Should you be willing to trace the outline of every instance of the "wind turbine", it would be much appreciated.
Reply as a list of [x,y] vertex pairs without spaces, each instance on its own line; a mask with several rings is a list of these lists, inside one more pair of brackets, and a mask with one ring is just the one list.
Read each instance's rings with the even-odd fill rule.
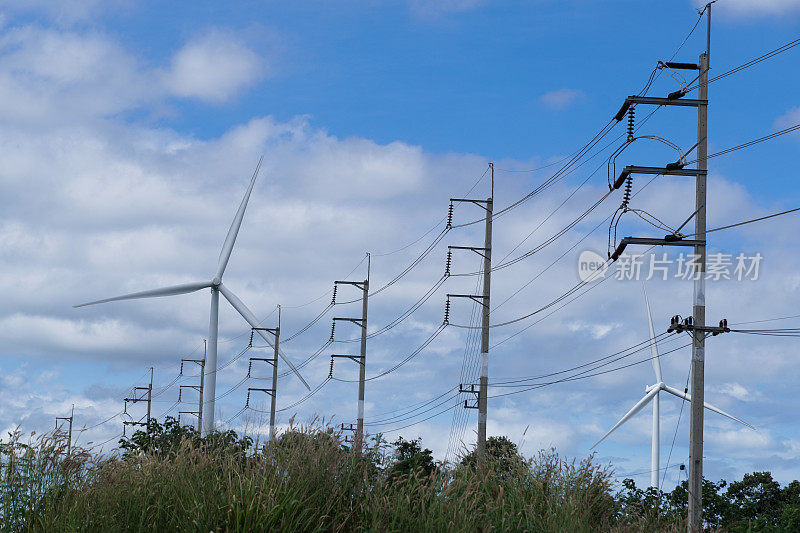
[[[691,403],[691,395],[669,386],[663,382],[659,356],[656,344],[651,313],[645,285],[643,283],[643,291],[648,320],[650,337],[651,360],[657,382],[647,387],[645,396],[632,408],[596,443],[591,448],[595,448],[613,432],[635,415],[651,401],[653,402],[652,421],[651,468],[651,479],[650,486],[658,488],[659,484],[660,456],[660,401],[659,394],[662,390]],[[755,430],[753,426],[704,401],[705,408],[720,414]]]
[[[253,329],[259,327],[259,321],[246,305],[221,281],[233,249],[249,199],[258,175],[263,158],[262,156],[228,232],[219,257],[217,269],[212,280],[184,284],[133,293],[76,305],[75,308],[114,301],[180,295],[190,293],[207,288],[211,288],[211,303],[205,372],[204,400],[202,434],[207,435],[214,430],[216,376],[217,369],[218,317],[220,293]],[[309,391],[310,387],[289,359],[280,349],[278,353]],[[256,331],[270,346],[274,346],[273,342],[264,331],[257,329]]]

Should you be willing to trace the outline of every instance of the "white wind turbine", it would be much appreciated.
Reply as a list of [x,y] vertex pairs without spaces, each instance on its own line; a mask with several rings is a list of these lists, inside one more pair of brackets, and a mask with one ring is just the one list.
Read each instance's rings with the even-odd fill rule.
[[[203,419],[202,434],[207,436],[214,428],[216,372],[217,368],[218,314],[220,292],[252,328],[259,327],[259,320],[235,294],[222,283],[222,278],[232,252],[250,196],[257,178],[263,158],[262,156],[228,232],[221,251],[216,272],[212,280],[183,284],[128,294],[73,306],[80,307],[114,301],[169,296],[191,293],[206,288],[211,288],[211,303],[205,372]],[[309,390],[309,386],[289,359],[279,350],[281,357]],[[261,330],[255,330],[270,346],[274,346],[272,339]]]
[[[657,382],[653,385],[646,387],[646,394],[633,408],[596,443],[591,448],[595,448],[613,432],[635,415],[652,400],[653,404],[652,419],[651,478],[650,486],[655,488],[659,487],[660,453],[660,415],[659,411],[660,405],[659,393],[663,390],[686,401],[691,401],[690,395],[675,388],[668,386],[663,382],[659,356],[656,344],[652,319],[645,285],[643,283],[643,289],[649,327],[650,338],[651,360],[654,369]],[[756,429],[749,424],[704,401],[704,408],[719,413],[752,429]]]

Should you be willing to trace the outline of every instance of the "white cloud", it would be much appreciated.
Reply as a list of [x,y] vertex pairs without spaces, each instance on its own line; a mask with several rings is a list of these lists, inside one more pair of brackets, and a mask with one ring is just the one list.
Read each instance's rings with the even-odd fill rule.
[[95,31],[60,30],[32,25],[7,27],[0,39],[0,118],[29,124],[56,123],[84,124],[92,119],[109,117],[124,111],[147,108],[156,113],[173,98],[195,98],[208,102],[221,103],[239,94],[265,76],[268,70],[265,60],[231,35],[220,30],[212,31],[190,41],[174,54],[169,68],[159,68],[148,64],[127,51],[112,37]]
[[728,395],[740,401],[748,402],[749,401],[754,401],[760,398],[762,396],[756,392],[752,392],[740,384],[735,382],[726,383],[716,386],[712,386],[709,390],[716,393]]
[[557,110],[561,110],[570,106],[579,100],[585,97],[585,94],[579,90],[563,88],[563,89],[554,90],[544,94],[540,98],[540,102],[550,109]]
[[782,129],[786,128],[800,124],[800,107],[797,107],[790,110],[783,115],[776,119],[775,123],[775,127]]
[[13,121],[39,122],[70,121],[114,114],[152,100],[157,94],[148,73],[135,58],[111,39],[99,33],[82,33],[45,29],[35,26],[7,28],[0,42],[0,116]]
[[205,35],[194,39],[189,42],[174,55],[170,69],[165,75],[166,86],[173,94],[183,97],[192,97],[211,102],[222,102],[236,95],[263,77],[268,73],[268,66],[264,59],[260,57],[232,35],[219,31],[211,31]]

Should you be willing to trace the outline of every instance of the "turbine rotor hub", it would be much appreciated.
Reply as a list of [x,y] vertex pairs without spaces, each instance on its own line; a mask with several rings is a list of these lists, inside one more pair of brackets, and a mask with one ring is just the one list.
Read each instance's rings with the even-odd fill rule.
[[211,283],[213,287],[218,287],[221,283],[221,279],[218,277],[214,277]]

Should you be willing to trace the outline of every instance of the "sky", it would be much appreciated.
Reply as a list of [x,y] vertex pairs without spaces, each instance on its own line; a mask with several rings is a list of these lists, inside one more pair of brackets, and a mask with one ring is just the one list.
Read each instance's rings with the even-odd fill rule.
[[[441,283],[448,246],[484,246],[481,222],[443,232],[450,198],[491,196],[490,162],[494,163],[494,210],[510,206],[547,181],[612,118],[627,95],[641,91],[659,60],[695,62],[705,47],[705,20],[696,27],[698,2],[451,0],[386,0],[179,2],[3,0],[0,4],[0,271],[0,431],[47,432],[74,407],[77,443],[111,451],[124,421],[143,417],[142,404],[122,408],[133,386],[145,386],[154,367],[154,414],[158,417],[194,410],[196,392],[178,387],[197,384],[194,368],[178,375],[181,358],[201,358],[208,333],[209,292],[73,309],[74,304],[155,287],[211,279],[229,226],[261,154],[263,164],[224,280],[269,328],[275,325],[280,303],[282,335],[284,352],[297,364],[318,353],[300,370],[313,388],[327,380],[331,353],[356,353],[357,326],[339,322],[333,345],[327,345],[333,317],[359,316],[360,302],[337,305],[306,330],[330,302],[333,280],[366,278],[365,253],[371,252],[370,287],[382,290],[369,299],[368,378],[402,365],[366,385],[366,430],[389,440],[419,438],[441,461],[475,445],[477,412],[455,406],[472,397],[452,391],[475,380],[478,358],[474,325],[477,303],[453,299],[449,326],[440,331],[447,293],[474,293],[480,288],[478,275],[452,275]],[[550,186],[493,220],[493,257],[496,265],[537,250],[492,274],[491,324],[490,343],[488,432],[514,440],[527,456],[552,446],[568,458],[590,455],[644,486],[650,478],[651,408],[647,407],[593,450],[593,446],[656,382],[646,344],[648,328],[641,281],[615,279],[640,262],[646,275],[653,257],[672,261],[665,280],[658,270],[647,283],[655,330],[665,332],[671,316],[691,314],[692,282],[677,275],[683,249],[635,249],[568,300],[523,320],[579,283],[578,258],[586,250],[607,257],[610,219],[624,195],[616,190],[583,216],[608,190],[608,178],[625,165],[662,166],[694,148],[697,132],[694,109],[637,107],[637,140],[612,161],[611,154],[625,142],[625,120]],[[747,472],[769,469],[783,483],[799,477],[798,361],[794,338],[729,333],[707,339],[706,400],[757,427],[753,431],[711,412],[705,418],[705,473],[709,479],[737,479]],[[709,251],[733,278],[707,281],[707,317],[712,325],[725,318],[732,324],[797,315],[800,216],[791,215],[709,234]],[[796,48],[710,85],[709,150],[712,154],[800,123]],[[792,134],[709,160],[708,217],[713,228],[800,206],[796,159],[800,137]],[[798,38],[800,0],[719,0],[713,7],[711,77]],[[268,354],[225,300],[220,304],[220,340],[217,414],[219,426],[262,436],[267,433],[264,395],[254,391],[246,411],[247,387],[268,387],[268,370],[256,364],[247,380],[248,359]],[[337,358],[334,378],[309,399],[299,380],[287,375],[278,384],[279,425],[350,424],[357,410],[356,363]],[[675,229],[695,211],[692,178],[635,176],[631,206],[652,221]],[[661,449],[665,489],[686,478],[678,467],[688,455],[688,404],[661,393]],[[685,337],[672,336],[659,343],[665,384],[684,389],[691,360]],[[580,377],[536,388],[551,379],[516,380],[561,372],[633,347],[645,348]],[[663,236],[664,231],[627,212],[617,227],[617,236]],[[468,251],[452,251],[452,274],[477,273],[482,258]],[[661,97],[683,85],[662,70],[647,94]],[[480,206],[456,204],[454,226],[482,218]],[[760,257],[757,271],[735,273],[738,257]],[[742,327],[796,328],[796,318]],[[357,300],[355,288],[341,286],[336,301]]]

